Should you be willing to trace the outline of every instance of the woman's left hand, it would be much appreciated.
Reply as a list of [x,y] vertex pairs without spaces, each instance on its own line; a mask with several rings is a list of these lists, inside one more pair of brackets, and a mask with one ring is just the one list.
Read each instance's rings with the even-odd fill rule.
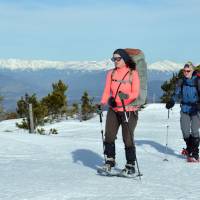
[[127,99],[129,98],[129,95],[125,93],[121,92],[119,92],[118,95],[120,98],[120,99],[124,99],[122,100]]

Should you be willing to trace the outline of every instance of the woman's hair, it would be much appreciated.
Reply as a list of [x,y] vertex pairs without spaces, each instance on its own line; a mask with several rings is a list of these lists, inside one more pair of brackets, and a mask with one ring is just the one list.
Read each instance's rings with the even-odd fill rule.
[[136,64],[124,49],[117,49],[112,53],[115,54],[119,54],[123,59],[126,64],[131,70],[135,70],[136,68]]

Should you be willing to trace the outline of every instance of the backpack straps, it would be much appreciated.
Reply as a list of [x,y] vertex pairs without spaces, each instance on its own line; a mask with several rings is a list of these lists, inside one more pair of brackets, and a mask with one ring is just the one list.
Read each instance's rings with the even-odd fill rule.
[[[116,99],[119,89],[122,83],[121,81],[117,89],[114,99]],[[126,77],[129,72],[129,70],[124,76],[122,79],[122,81],[123,81],[125,77]]]
[[132,84],[133,76],[133,70],[130,70],[129,68],[129,80],[124,80],[124,78],[121,79],[123,80],[119,80],[113,79],[115,72],[116,68],[114,69],[113,70],[111,74],[111,80],[117,82],[124,83],[128,83]]
[[[123,80],[117,80],[113,79],[113,78],[116,68],[114,68],[111,74],[111,80],[114,81],[115,81],[120,83],[117,89],[117,91],[115,95],[115,100],[119,90],[119,86],[120,87],[122,83],[130,83],[132,86],[133,74],[133,70],[128,69],[130,70],[126,73],[122,79]],[[128,81],[123,79],[127,76],[128,72],[129,74],[129,80]],[[131,86],[131,90],[132,92],[132,88]]]
[[200,76],[197,75],[197,89],[199,100],[200,103]]
[[200,76],[198,75],[196,75],[196,79],[194,83],[195,83],[195,84],[191,86],[192,85],[185,84],[185,81],[183,79],[179,79],[177,83],[177,86],[180,87],[181,87],[181,96],[183,92],[183,86],[186,85],[192,87],[196,87],[198,93],[199,101],[200,103]]
[[131,91],[132,93],[132,88],[133,74],[133,70],[129,70],[129,81],[131,85]]
[[[178,79],[176,86],[181,89],[181,94],[182,96],[183,88],[183,79]],[[174,93],[175,93],[175,92],[174,91]]]

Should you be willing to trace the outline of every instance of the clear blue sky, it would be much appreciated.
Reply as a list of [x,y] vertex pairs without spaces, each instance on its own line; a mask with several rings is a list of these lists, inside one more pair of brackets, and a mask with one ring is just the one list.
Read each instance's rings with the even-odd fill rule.
[[142,49],[145,53],[148,62],[151,63],[160,60],[167,59],[178,62],[184,62],[188,60],[195,62],[200,62],[200,27],[199,23],[200,15],[200,0],[194,0],[114,0],[103,0],[99,1],[95,0],[56,0],[0,0],[0,58],[42,59],[67,61],[68,60],[100,60],[110,58],[114,49],[128,47]]

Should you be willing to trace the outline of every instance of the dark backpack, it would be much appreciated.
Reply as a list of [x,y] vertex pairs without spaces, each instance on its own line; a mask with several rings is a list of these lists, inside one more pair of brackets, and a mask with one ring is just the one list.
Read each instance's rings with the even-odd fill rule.
[[[195,75],[197,78],[195,80],[194,84],[191,86],[189,87],[196,87],[197,92],[198,96],[198,102],[200,102],[200,73],[196,73]],[[178,84],[179,87],[181,87],[181,94],[183,97],[183,88],[185,84],[187,87],[187,85],[184,80],[185,79],[179,79]]]

